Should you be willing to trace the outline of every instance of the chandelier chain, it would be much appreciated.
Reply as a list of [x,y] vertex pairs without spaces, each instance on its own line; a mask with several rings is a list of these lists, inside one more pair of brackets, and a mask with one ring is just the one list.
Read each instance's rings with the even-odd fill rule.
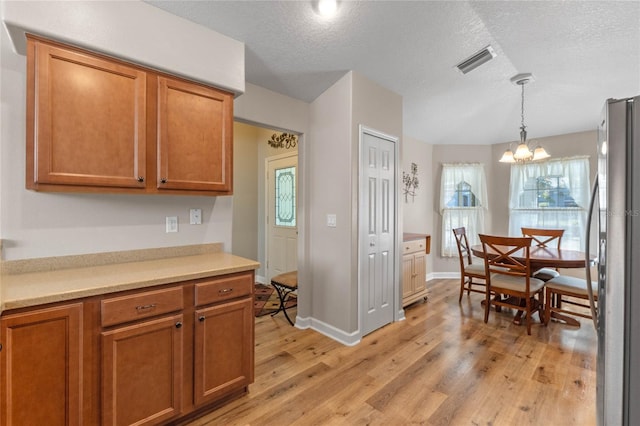
[[521,126],[524,130],[525,127],[524,120],[524,84],[521,84]]

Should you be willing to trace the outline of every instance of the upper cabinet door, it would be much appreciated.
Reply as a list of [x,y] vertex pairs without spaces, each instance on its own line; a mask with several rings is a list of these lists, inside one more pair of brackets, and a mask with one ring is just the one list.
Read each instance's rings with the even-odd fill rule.
[[120,62],[87,54],[81,51],[43,42],[37,39],[29,39],[28,57],[27,172],[27,188],[38,189],[39,184],[69,185],[99,187],[145,188],[146,172],[146,72]]
[[223,91],[173,78],[158,77],[158,142],[157,189],[207,191],[228,194],[232,193],[232,139],[233,117],[233,96]]

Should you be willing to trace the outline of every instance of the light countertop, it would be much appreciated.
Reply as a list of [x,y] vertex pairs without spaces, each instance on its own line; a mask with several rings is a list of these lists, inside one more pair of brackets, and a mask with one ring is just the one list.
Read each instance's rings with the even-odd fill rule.
[[193,255],[170,257],[157,259],[53,270],[10,274],[4,274],[0,279],[2,294],[0,305],[2,311],[6,310],[80,298],[177,282],[257,269],[261,265],[256,261],[222,252],[214,252]]

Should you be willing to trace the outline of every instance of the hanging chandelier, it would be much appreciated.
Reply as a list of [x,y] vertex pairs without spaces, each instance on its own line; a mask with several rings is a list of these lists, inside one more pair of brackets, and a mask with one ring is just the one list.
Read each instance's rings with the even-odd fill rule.
[[535,161],[549,158],[550,156],[543,147],[539,145],[533,150],[531,149],[527,140],[527,136],[526,127],[524,123],[524,86],[533,80],[532,74],[519,74],[512,78],[511,82],[520,86],[521,86],[521,116],[520,141],[514,153],[509,147],[505,152],[499,161],[507,163],[523,163],[531,161]]

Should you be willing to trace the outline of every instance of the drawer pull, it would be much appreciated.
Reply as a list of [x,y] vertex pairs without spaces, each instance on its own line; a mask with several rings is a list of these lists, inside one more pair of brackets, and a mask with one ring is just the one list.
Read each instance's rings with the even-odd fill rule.
[[200,322],[204,322],[206,318],[205,316],[201,316],[198,318]]
[[182,322],[178,321],[179,322],[176,322],[175,326],[178,330],[179,329],[182,327]]
[[136,311],[141,312],[150,310],[155,308],[156,306],[156,304],[148,304],[146,305],[140,305],[135,307]]
[[233,291],[233,288],[223,288],[225,289],[221,289],[217,292],[221,295],[224,295],[229,293]]

